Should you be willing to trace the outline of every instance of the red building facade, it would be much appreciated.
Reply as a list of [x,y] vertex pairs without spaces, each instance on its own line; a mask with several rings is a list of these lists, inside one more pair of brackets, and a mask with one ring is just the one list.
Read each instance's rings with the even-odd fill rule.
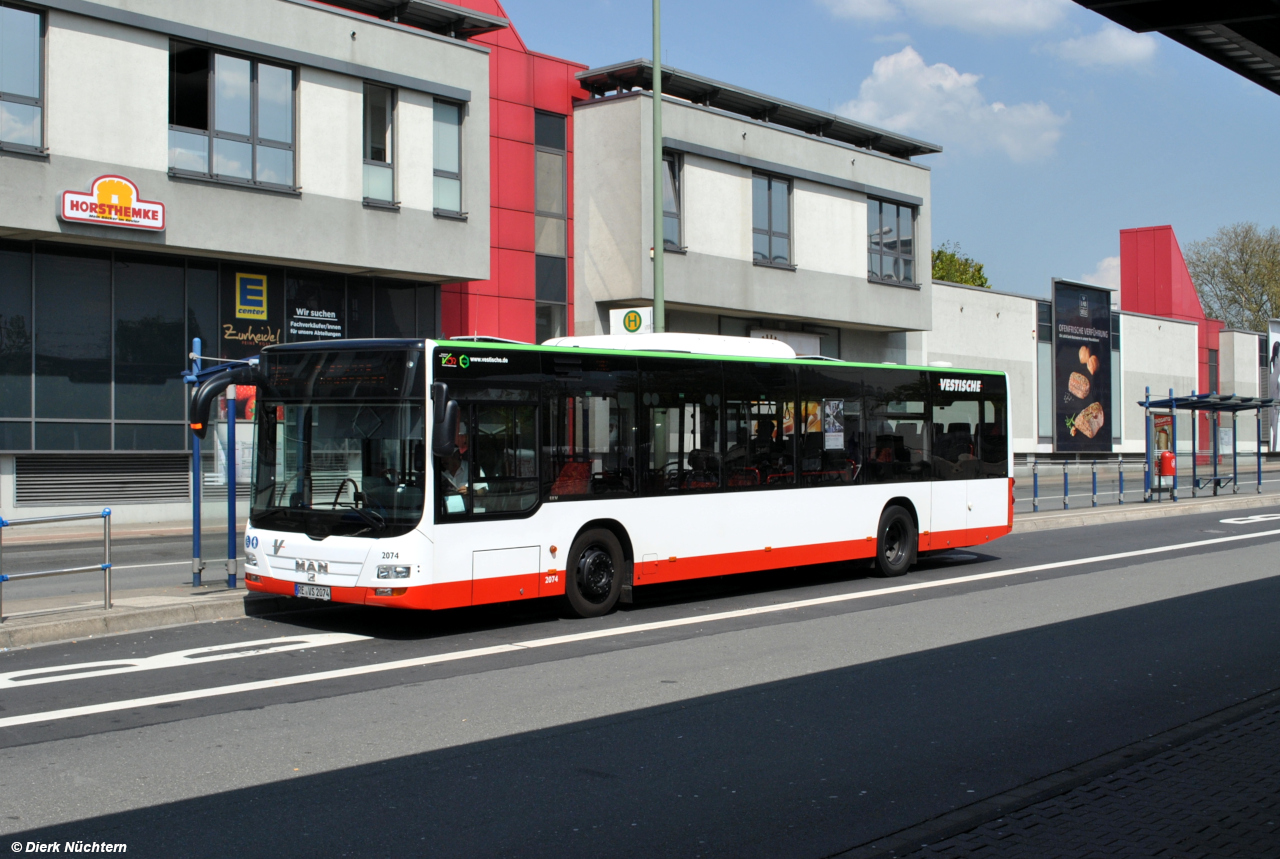
[[[587,66],[530,51],[513,26],[470,39],[490,48],[491,279],[443,285],[440,324],[443,336],[488,335],[529,342],[573,332],[573,102],[589,97],[573,77]],[[459,0],[458,5],[489,15],[507,17],[499,0]]]
[[1198,325],[1198,359],[1199,367],[1197,393],[1218,392],[1218,376],[1219,334],[1225,326],[1224,322],[1207,317],[1202,306],[1172,227],[1166,225],[1121,230],[1121,310],[1193,322]]

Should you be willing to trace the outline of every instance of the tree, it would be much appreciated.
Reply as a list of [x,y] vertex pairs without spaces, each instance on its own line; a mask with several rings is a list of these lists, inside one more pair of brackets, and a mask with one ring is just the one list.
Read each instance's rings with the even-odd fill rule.
[[992,287],[984,273],[984,265],[963,254],[959,243],[945,242],[932,252],[932,279],[986,288]]
[[1275,226],[1262,231],[1257,224],[1245,222],[1223,227],[1210,237],[1190,244],[1186,256],[1188,268],[1206,313],[1211,317],[1223,320],[1230,327],[1265,332],[1270,318],[1280,315],[1280,231]]

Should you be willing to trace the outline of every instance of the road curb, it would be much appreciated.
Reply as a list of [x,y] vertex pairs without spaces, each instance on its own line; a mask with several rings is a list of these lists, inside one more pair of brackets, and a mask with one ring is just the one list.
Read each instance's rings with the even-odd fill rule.
[[1142,503],[1104,508],[1088,508],[1083,510],[1033,514],[1015,514],[1013,533],[1050,530],[1091,525],[1136,521],[1192,514],[1280,506],[1280,495],[1250,495],[1205,499],[1189,499],[1178,502]]
[[0,626],[0,650],[120,634],[195,623],[279,614],[316,609],[318,604],[285,597],[243,593],[224,597],[210,597],[178,604],[148,607],[81,610],[83,614],[76,616],[71,613],[52,619],[10,619]]

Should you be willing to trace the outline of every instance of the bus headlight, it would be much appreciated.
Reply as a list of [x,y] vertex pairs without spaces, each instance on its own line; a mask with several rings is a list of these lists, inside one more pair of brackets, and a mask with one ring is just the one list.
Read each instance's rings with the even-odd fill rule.
[[377,570],[377,579],[402,579],[410,577],[411,569],[409,566],[378,565]]
[[244,553],[245,557],[245,562],[247,566],[253,566],[255,567],[259,564],[255,553],[246,549]]

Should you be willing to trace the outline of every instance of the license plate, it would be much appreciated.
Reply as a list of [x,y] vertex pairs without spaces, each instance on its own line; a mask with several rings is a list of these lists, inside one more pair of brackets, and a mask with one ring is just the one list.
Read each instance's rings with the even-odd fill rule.
[[331,591],[330,587],[305,584],[295,584],[295,596],[307,598],[327,601],[331,599]]

